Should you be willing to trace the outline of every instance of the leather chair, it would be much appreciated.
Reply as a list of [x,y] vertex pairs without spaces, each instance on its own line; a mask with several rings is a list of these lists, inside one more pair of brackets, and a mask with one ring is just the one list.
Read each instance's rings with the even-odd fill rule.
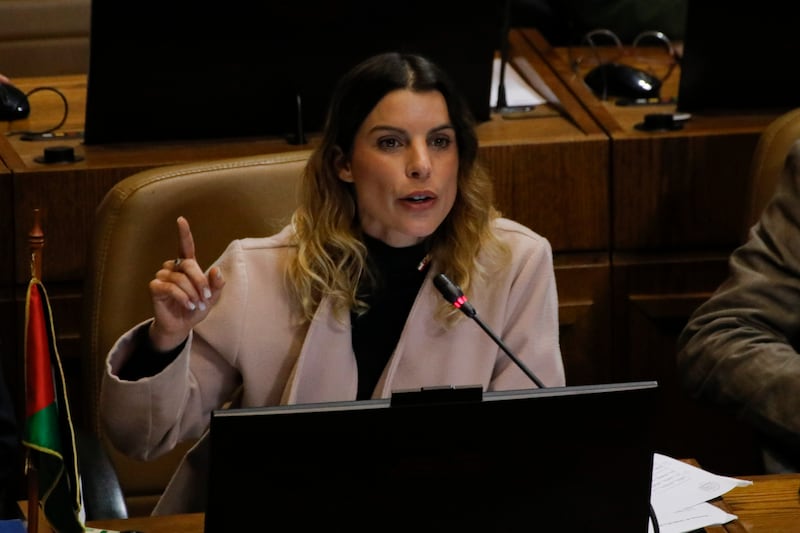
[[783,114],[770,123],[760,135],[751,165],[751,178],[748,194],[748,210],[745,217],[742,238],[743,242],[747,239],[750,228],[758,221],[763,210],[775,191],[792,144],[800,138],[800,107]]
[[82,481],[84,510],[87,521],[98,520],[123,519],[128,517],[127,504],[115,468],[97,436],[78,427],[75,432],[76,451],[79,471]]
[[130,517],[149,514],[170,478],[181,457],[193,442],[187,442],[161,458],[145,463],[129,459],[114,449],[103,436],[98,415],[99,389],[107,352],[118,337],[135,324],[151,316],[152,310],[147,285],[163,262],[176,256],[178,248],[176,218],[181,214],[189,220],[195,241],[197,257],[201,265],[208,265],[222,253],[229,242],[235,238],[265,236],[277,231],[287,223],[296,203],[297,184],[310,152],[299,151],[175,165],[143,171],[121,180],[108,192],[97,208],[92,242],[90,246],[85,291],[83,330],[85,364],[84,375],[87,402],[86,411],[91,431],[98,436],[111,457],[124,492]]

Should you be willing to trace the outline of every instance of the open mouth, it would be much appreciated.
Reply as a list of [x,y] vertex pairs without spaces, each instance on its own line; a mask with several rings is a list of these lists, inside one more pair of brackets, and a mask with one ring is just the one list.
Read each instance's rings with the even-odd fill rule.
[[421,194],[419,195],[413,195],[403,198],[404,201],[411,203],[423,203],[427,201],[433,200],[434,196]]

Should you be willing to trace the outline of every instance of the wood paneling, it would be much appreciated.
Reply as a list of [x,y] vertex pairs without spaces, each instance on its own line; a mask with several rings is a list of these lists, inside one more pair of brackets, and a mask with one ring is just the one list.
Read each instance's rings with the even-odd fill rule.
[[740,241],[743,214],[746,210],[746,194],[750,173],[750,164],[758,137],[758,131],[730,133],[612,139],[612,150],[614,222],[613,227],[613,247],[615,251],[655,250],[730,249]]
[[607,141],[588,140],[583,142],[519,145],[491,146],[481,150],[495,179],[497,205],[505,215],[522,223],[549,238],[555,252],[607,250],[609,243],[608,157]]
[[616,353],[625,358],[626,372],[630,380],[656,380],[659,384],[658,410],[653,415],[655,422],[655,441],[660,452],[675,457],[694,457],[710,471],[727,475],[741,475],[760,472],[762,468],[754,435],[750,427],[731,413],[695,401],[684,392],[676,365],[676,341],[689,316],[711,293],[727,275],[727,254],[708,254],[664,255],[653,257],[620,254],[615,257],[612,278],[615,307],[613,325]]
[[559,301],[560,342],[567,380],[569,385],[582,385],[618,382],[620,375],[619,370],[622,365],[611,348],[612,335],[610,307],[611,303],[610,286],[610,266],[608,253],[591,254],[590,253],[555,255],[555,269]]

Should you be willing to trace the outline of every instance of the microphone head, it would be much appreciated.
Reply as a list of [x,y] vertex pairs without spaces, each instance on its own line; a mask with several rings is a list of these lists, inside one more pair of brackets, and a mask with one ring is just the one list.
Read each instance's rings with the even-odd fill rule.
[[445,274],[441,273],[434,277],[434,284],[446,300],[469,317],[474,317],[477,313],[473,306],[469,303],[461,288],[454,284]]

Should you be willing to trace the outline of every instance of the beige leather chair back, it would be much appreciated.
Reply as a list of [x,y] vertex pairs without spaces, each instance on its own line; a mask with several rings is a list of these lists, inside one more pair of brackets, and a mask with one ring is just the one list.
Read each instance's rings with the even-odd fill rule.
[[758,220],[764,208],[775,191],[792,144],[800,138],[800,108],[785,113],[777,118],[765,128],[760,137],[755,151],[751,167],[751,175],[750,188],[748,196],[749,204],[744,223],[743,234],[743,240],[747,239],[749,230]]
[[123,179],[109,191],[97,209],[93,240],[90,247],[89,270],[86,280],[84,330],[86,364],[84,375],[88,404],[86,410],[91,430],[100,436],[111,456],[117,470],[131,516],[149,514],[185,451],[191,443],[153,462],[141,463],[128,459],[113,449],[103,437],[98,418],[99,386],[107,352],[118,337],[131,327],[152,315],[148,284],[164,261],[178,255],[176,219],[181,214],[190,222],[195,241],[197,257],[201,265],[207,266],[222,253],[229,242],[235,238],[265,236],[276,232],[286,224],[296,204],[297,184],[310,152],[302,151],[178,165],[147,170]]

